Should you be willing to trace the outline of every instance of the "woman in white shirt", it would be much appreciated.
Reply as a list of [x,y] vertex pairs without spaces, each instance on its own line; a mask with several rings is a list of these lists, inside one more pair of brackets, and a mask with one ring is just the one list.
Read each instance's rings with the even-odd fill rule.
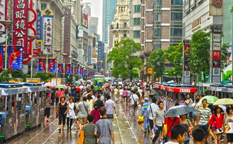
[[68,102],[67,103],[69,107],[69,111],[67,113],[67,117],[66,115],[67,119],[67,128],[68,126],[67,130],[71,130],[71,127],[73,123],[73,119],[77,118],[75,116],[75,114],[74,109],[75,105],[73,101],[73,97],[70,97]]

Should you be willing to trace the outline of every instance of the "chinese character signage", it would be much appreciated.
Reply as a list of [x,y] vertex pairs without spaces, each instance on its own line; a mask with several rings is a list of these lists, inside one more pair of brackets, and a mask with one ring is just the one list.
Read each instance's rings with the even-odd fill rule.
[[79,67],[75,67],[75,72],[74,73],[75,75],[79,75]]
[[46,59],[38,59],[37,62],[37,72],[45,72],[46,70]]
[[87,28],[88,28],[88,14],[84,13],[83,16],[83,26]]
[[56,73],[57,61],[56,59],[48,59],[48,72],[52,73]]
[[[0,21],[5,21],[7,18],[7,5],[6,7],[7,3],[7,0],[0,0]],[[2,24],[0,24],[0,33],[2,36],[0,38],[0,44],[3,44],[4,45],[6,39],[5,36],[6,35],[5,32],[5,26]]]
[[11,70],[22,70],[22,59],[23,61],[22,53],[23,49],[22,46],[9,46],[8,49],[8,69]]
[[41,12],[38,8],[37,11],[37,17],[36,26],[37,36],[38,36],[37,40],[43,40],[43,35],[42,20],[43,20],[41,14]]
[[[70,55],[70,37],[71,33],[70,35],[71,25],[71,10],[69,8],[65,8],[65,13],[64,11],[65,16],[64,25],[64,53],[67,53],[65,54]],[[65,63],[69,63],[70,61],[68,56],[66,56],[65,59]]]
[[13,19],[14,23],[13,27],[14,31],[13,41],[13,45],[22,46],[23,46],[23,58],[27,58],[29,53],[28,46],[28,0],[14,0],[14,6]]
[[71,64],[66,64],[65,67],[65,74],[72,74],[72,68]]
[[92,53],[92,46],[90,45],[88,45],[88,65],[91,65]]
[[43,41],[44,46],[42,52],[44,53],[42,54],[48,56],[46,55],[52,56],[53,52],[53,20],[54,16],[52,10],[48,9],[45,9],[43,13]]
[[103,51],[103,44],[100,40],[98,43],[98,54],[97,61],[98,69],[99,71],[102,67]]
[[3,68],[3,61],[4,63],[3,56],[3,46],[0,46],[0,70],[4,69]]
[[189,61],[191,48],[190,45],[190,40],[183,40],[183,58],[184,56],[183,65],[183,84],[190,84],[191,80],[190,82],[190,70]]
[[58,73],[63,74],[63,64],[58,64]]

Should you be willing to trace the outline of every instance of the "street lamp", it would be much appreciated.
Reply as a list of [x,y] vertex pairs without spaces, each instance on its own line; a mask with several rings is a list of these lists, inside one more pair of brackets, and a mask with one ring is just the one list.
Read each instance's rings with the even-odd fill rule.
[[[56,73],[56,85],[57,87],[57,82],[58,70],[58,66],[57,64]],[[61,50],[57,49],[54,49],[54,50],[58,56],[58,54],[59,54]],[[60,62],[58,61],[57,61],[58,63]]]
[[5,46],[5,70],[7,70],[7,46],[8,42],[7,44],[8,35],[8,31],[7,26],[9,26],[13,24],[15,22],[7,20],[5,21],[0,21],[1,24],[4,25],[5,25],[6,32],[6,36],[5,39],[6,37]]
[[[48,50],[47,48],[46,61],[46,72],[48,72]],[[45,44],[44,45],[46,48],[51,46],[53,45],[49,45]]]
[[[31,52],[31,56],[30,54],[31,60],[31,68],[30,77],[32,83],[32,77],[33,71],[32,73],[33,69],[33,47],[32,45]],[[31,42],[35,40],[35,38],[39,37],[35,35],[28,35],[28,38],[31,39]]]

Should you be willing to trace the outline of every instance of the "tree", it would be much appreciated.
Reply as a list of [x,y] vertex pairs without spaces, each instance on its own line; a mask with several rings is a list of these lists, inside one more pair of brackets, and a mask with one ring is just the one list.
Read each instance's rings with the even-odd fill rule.
[[165,60],[163,56],[164,55],[164,51],[161,49],[156,50],[158,51],[152,51],[149,57],[149,65],[152,65],[153,69],[153,70],[155,73],[155,77],[158,78],[162,76],[165,69],[164,66],[164,62]]
[[209,74],[210,60],[210,34],[209,32],[205,32],[201,30],[199,30],[192,35],[191,46],[190,56],[189,61],[190,69],[192,73],[200,75],[203,72],[205,78],[205,75]]
[[177,80],[177,76],[181,76],[182,74],[182,66],[183,58],[182,60],[183,52],[183,43],[181,43],[183,42],[179,43],[179,45],[173,46],[168,47],[168,49],[164,51],[164,53],[163,57],[167,60],[169,61],[169,63],[172,67],[172,69],[168,70],[167,70],[164,72],[169,74],[167,75],[176,76],[176,82]]
[[36,73],[34,76],[33,74],[33,78],[40,78],[42,82],[46,82],[50,79],[56,76],[52,73],[43,72],[45,73],[43,73],[40,72]]
[[223,43],[223,44],[221,48],[221,71],[225,70],[223,69],[226,68],[228,66],[227,61],[227,48],[229,47],[229,43]]
[[129,78],[132,80],[135,75],[135,70],[137,70],[141,68],[143,64],[142,63],[141,59],[135,56],[133,56],[133,54],[141,50],[140,44],[136,43],[131,39],[125,39],[127,40],[123,40],[116,44],[113,49],[109,54],[109,56],[107,62],[113,62],[112,75],[117,78],[122,77],[120,78],[125,79]]

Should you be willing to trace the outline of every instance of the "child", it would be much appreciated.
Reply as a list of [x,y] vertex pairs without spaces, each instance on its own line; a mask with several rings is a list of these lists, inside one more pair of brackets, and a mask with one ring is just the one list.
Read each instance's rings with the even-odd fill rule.
[[148,103],[149,99],[147,98],[144,99],[145,101],[142,107],[142,114],[140,115],[143,115],[144,119],[144,129],[143,133],[146,133],[147,131],[148,126],[149,128],[149,115],[147,118],[147,122],[146,120],[147,110],[149,105],[149,101]]

